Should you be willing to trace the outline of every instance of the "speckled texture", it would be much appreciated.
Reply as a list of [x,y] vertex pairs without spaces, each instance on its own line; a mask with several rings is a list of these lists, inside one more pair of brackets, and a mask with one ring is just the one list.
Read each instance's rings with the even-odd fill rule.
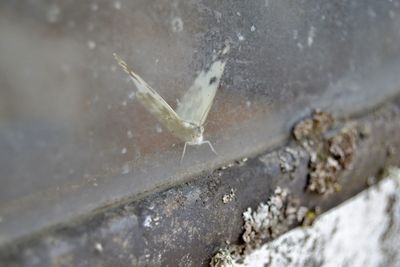
[[244,231],[242,238],[245,243],[245,255],[247,250],[253,249],[261,244],[260,243],[267,240],[271,240],[277,237],[281,234],[287,231],[290,227],[303,221],[304,215],[299,213],[305,207],[299,207],[298,201],[293,200],[288,190],[278,187],[270,197],[267,203],[260,203],[254,212],[250,207],[243,213],[244,225]]
[[307,190],[321,194],[342,190],[338,180],[343,171],[350,169],[356,152],[357,130],[355,126],[348,122],[346,126],[338,129],[333,129],[334,119],[332,115],[327,112],[316,111],[312,114],[312,118],[305,119],[297,124],[293,131],[294,136],[302,145],[310,155],[309,168],[309,177],[307,186]]
[[245,267],[243,266],[260,267],[266,266],[275,267],[319,266],[330,267],[342,266],[365,267],[376,267],[381,266],[394,267],[400,265],[400,254],[398,250],[398,246],[400,239],[400,169],[393,168],[384,180],[324,214],[316,220],[313,227],[297,228],[283,235],[277,239],[264,245],[242,259],[243,264],[233,264],[229,266]]

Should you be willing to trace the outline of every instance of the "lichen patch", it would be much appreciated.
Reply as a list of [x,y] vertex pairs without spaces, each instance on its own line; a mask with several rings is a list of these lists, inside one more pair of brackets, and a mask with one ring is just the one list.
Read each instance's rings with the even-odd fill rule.
[[229,267],[233,266],[234,261],[233,257],[228,249],[220,249],[211,260],[210,265],[212,267]]
[[272,240],[289,229],[289,227],[294,225],[294,224],[302,221],[302,217],[299,221],[299,204],[292,197],[289,193],[288,190],[277,187],[274,193],[267,202],[266,204],[260,203],[256,210],[254,212],[250,207],[243,213],[244,225],[244,231],[242,238],[245,243],[245,250],[253,249],[258,246],[264,241]]
[[[350,169],[352,165],[354,156],[356,149],[356,142],[357,132],[355,127],[346,126],[338,130],[333,130],[334,119],[328,112],[315,111],[311,118],[303,120],[296,125],[293,132],[295,138],[306,150],[309,154],[310,158],[309,163],[309,177],[306,190],[322,194],[330,192],[340,191],[341,187],[339,183],[339,179],[344,170]],[[332,130],[334,134],[327,132]]]
[[312,118],[305,119],[300,122],[295,126],[293,134],[298,141],[313,139],[319,138],[321,134],[325,132],[330,128],[331,128],[334,122],[334,119],[332,115],[328,113],[320,111],[315,111],[312,116]]
[[222,198],[223,203],[226,204],[232,201],[236,198],[236,191],[238,190],[231,188],[230,192],[229,194],[225,194]]
[[238,245],[231,245],[218,251],[212,259],[209,266],[231,266],[235,262],[240,262],[243,257],[260,246],[264,242],[270,241],[289,230],[290,227],[303,221],[304,217],[308,210],[306,207],[300,207],[299,203],[294,198],[287,189],[282,189],[278,186],[272,195],[266,203],[260,203],[254,212],[250,207],[243,213],[244,224],[243,227],[244,231],[242,235],[242,239],[243,243]]

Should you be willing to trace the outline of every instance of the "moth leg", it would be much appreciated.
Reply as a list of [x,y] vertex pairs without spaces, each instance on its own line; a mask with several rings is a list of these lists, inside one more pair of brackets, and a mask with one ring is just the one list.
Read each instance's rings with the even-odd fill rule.
[[210,141],[206,140],[204,142],[203,140],[201,144],[208,144],[212,151],[215,155],[218,155],[211,143]]
[[188,143],[189,142],[185,142],[183,151],[181,157],[180,163],[184,162],[183,161],[184,155],[185,155],[186,147]]

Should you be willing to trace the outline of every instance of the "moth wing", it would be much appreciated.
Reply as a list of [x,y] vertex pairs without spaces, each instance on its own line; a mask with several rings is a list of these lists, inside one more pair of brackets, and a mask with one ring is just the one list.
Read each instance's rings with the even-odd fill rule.
[[132,71],[125,61],[124,61],[118,56],[115,53],[114,56],[118,63],[129,76],[130,76],[137,88],[136,98],[140,101],[147,110],[151,113],[166,127],[173,133],[184,140],[185,135],[190,134],[190,129],[185,127],[185,123],[177,114],[160,95],[145,82],[142,78]]
[[203,125],[206,119],[212,104],[224,70],[226,61],[221,59],[212,63],[209,69],[201,71],[199,75],[196,78],[192,85],[182,98],[178,105],[177,109],[177,113],[184,121],[191,122],[197,125]]

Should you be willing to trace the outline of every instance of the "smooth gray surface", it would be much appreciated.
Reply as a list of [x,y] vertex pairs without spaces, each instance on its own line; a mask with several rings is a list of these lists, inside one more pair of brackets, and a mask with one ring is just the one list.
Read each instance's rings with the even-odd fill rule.
[[[0,2],[0,199],[0,244],[40,229],[124,199],[182,182],[196,173],[242,157],[252,155],[281,143],[288,137],[293,123],[317,106],[340,116],[361,113],[400,92],[400,1],[288,1],[164,1],[35,1],[17,2],[9,0]],[[183,145],[169,134],[136,100],[128,98],[135,89],[113,62],[112,53],[117,52],[170,103],[174,104],[190,85],[197,71],[205,67],[212,57],[212,51],[220,49],[226,41],[232,45],[224,77],[208,120],[205,136],[212,141],[219,155],[215,157],[206,146],[189,149],[183,165],[178,164]]]

